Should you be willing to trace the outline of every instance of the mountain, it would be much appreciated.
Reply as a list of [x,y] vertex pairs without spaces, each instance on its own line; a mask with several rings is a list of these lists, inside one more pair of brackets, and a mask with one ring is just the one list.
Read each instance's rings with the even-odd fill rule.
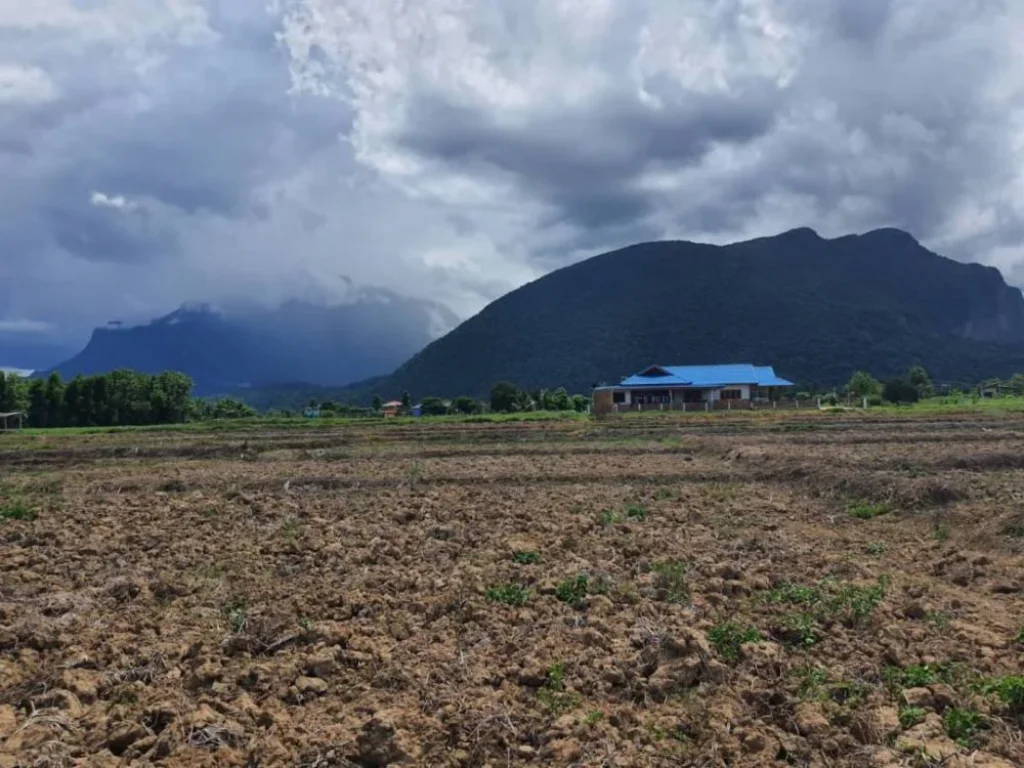
[[647,365],[749,362],[774,366],[778,374],[804,385],[844,384],[855,370],[866,369],[881,377],[896,375],[912,364],[924,364],[940,382],[976,382],[985,377],[1024,371],[1024,299],[1019,289],[1009,287],[995,268],[954,261],[930,252],[905,232],[889,229],[826,240],[807,228],[775,236],[722,246],[677,241],[638,244],[565,267],[504,296],[442,338],[437,339],[374,388],[384,396],[407,390],[415,396],[467,394],[484,397],[494,382],[508,379],[527,389],[562,386],[584,393],[595,383],[613,383]]
[[148,324],[127,328],[113,325],[95,330],[83,352],[54,367],[66,378],[80,374],[89,375],[124,367],[152,373],[168,370],[182,371],[194,378],[199,394],[220,394],[257,385],[300,381],[315,385],[340,385],[390,371],[458,321],[445,307],[429,302],[404,298],[380,289],[363,290],[349,303],[329,306],[293,301],[272,309],[250,308],[221,311],[202,305],[185,306]]

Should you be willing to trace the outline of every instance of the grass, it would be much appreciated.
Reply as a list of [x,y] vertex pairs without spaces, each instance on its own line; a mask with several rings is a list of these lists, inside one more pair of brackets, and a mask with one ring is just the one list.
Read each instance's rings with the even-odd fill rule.
[[935,539],[940,542],[944,542],[950,539],[951,533],[950,527],[945,524],[940,524],[935,527],[933,534]]
[[950,708],[944,714],[943,723],[948,736],[962,746],[968,749],[972,747],[979,731],[987,727],[987,722],[983,714],[974,709]]
[[984,693],[996,696],[1006,705],[1012,714],[1024,714],[1024,677],[1015,675],[988,680],[981,684],[980,688]]
[[627,506],[625,513],[627,519],[634,520],[645,520],[648,515],[648,511],[645,505],[641,503],[634,503]]
[[0,520],[17,521],[26,521],[30,522],[38,519],[38,513],[23,502],[19,500],[15,500],[0,505]]
[[530,596],[530,592],[528,588],[521,584],[513,582],[509,582],[504,584],[489,588],[486,592],[486,597],[489,601],[502,603],[511,606],[520,607],[526,605]]
[[808,608],[807,613],[819,621],[838,620],[849,626],[854,627],[862,625],[884,599],[886,592],[888,581],[884,576],[876,584],[869,586],[860,586],[827,578],[815,585],[785,584],[769,591],[766,597],[768,604],[788,604]]
[[227,619],[232,631],[236,634],[238,634],[244,631],[248,622],[248,609],[247,602],[243,599],[238,599],[227,604],[223,607],[222,612]]
[[585,575],[580,575],[574,578],[563,581],[557,586],[555,594],[557,599],[574,607],[578,607],[583,604],[587,596],[590,585],[589,577]]
[[301,536],[302,530],[300,522],[294,518],[289,518],[282,528],[282,536],[289,541],[295,541]]
[[540,561],[540,557],[539,553],[532,551],[517,551],[513,553],[513,559],[517,564],[524,565],[531,565],[536,564]]
[[537,693],[538,699],[553,716],[557,717],[578,708],[582,702],[582,696],[578,693],[566,690],[565,681],[566,673],[565,664],[560,662],[555,664],[549,669],[546,683]]
[[865,547],[865,552],[870,555],[877,556],[885,554],[887,550],[886,544],[879,542],[869,542]]
[[1014,538],[1024,538],[1024,523],[1008,524],[1003,530],[1004,535]]
[[880,503],[859,502],[857,503],[852,503],[847,507],[847,511],[850,516],[862,520],[869,520],[891,513],[891,508],[888,504]]
[[593,727],[603,720],[605,716],[604,712],[600,710],[594,710],[587,714],[583,721],[583,724],[589,727]]
[[714,646],[719,656],[724,660],[734,662],[738,660],[741,646],[748,643],[756,643],[763,640],[761,633],[753,626],[745,628],[740,624],[730,621],[718,625],[711,630],[708,635],[710,643]]
[[798,684],[798,694],[801,699],[810,700],[821,698],[821,694],[826,685],[830,682],[830,677],[828,671],[824,668],[807,665],[796,673]]
[[899,716],[900,725],[905,730],[909,729],[923,722],[928,712],[922,708],[912,707],[908,707],[901,710]]
[[664,591],[666,602],[681,604],[689,603],[691,595],[687,577],[688,565],[683,561],[661,561],[653,565],[652,569],[655,574],[655,588]]
[[1022,628],[1015,637],[1013,642],[1018,645],[1024,646],[1024,628]]
[[613,510],[605,510],[600,513],[599,519],[602,526],[609,527],[624,522],[625,518],[621,513]]

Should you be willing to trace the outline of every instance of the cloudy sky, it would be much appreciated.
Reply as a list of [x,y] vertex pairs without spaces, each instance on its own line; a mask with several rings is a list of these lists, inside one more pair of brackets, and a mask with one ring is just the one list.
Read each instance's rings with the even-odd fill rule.
[[1024,61],[1014,50],[1024,36],[1024,3],[1014,0],[285,0],[0,0],[0,334],[81,340],[96,323],[152,318],[186,301],[339,296],[349,280],[439,300],[464,316],[511,288],[568,262],[638,240],[668,237],[724,242],[809,225],[826,236],[898,225],[944,255],[998,265],[1010,281],[1024,285]]

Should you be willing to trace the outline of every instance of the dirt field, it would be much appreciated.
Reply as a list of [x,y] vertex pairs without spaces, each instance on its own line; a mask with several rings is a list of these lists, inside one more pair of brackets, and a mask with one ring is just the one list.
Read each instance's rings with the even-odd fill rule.
[[1024,757],[1024,416],[906,418],[790,415],[780,419],[620,419],[601,423],[449,424],[216,434],[152,433],[0,438],[0,768],[19,766],[655,766],[1022,766]]

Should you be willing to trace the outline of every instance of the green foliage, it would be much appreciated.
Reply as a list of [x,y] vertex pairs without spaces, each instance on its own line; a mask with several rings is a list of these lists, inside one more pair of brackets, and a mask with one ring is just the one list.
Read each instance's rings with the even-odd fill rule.
[[869,373],[865,371],[857,371],[852,376],[847,386],[847,390],[853,395],[858,398],[877,396],[881,394],[882,390],[882,384],[878,381]]
[[925,687],[933,684],[938,681],[938,672],[935,667],[928,665],[913,665],[902,670],[898,680],[903,688],[912,688]]
[[5,502],[0,499],[0,520],[19,521],[25,521],[30,522],[38,519],[38,513],[20,500],[16,500]]
[[891,379],[885,383],[882,394],[885,401],[895,404],[909,404],[916,403],[919,398],[919,390],[911,383],[905,379]]
[[258,415],[255,409],[235,397],[224,397],[213,400],[196,399],[192,406],[191,418],[196,421],[210,421],[252,419]]
[[620,512],[613,510],[603,510],[600,514],[599,518],[602,525],[606,527],[612,526],[625,521],[625,517]]
[[648,511],[645,505],[641,503],[634,503],[627,506],[626,511],[626,515],[627,519],[638,520],[645,520],[648,514]]
[[883,555],[887,551],[886,544],[879,542],[869,542],[865,547],[866,553],[875,556]]
[[885,578],[870,586],[860,586],[827,578],[815,585],[784,584],[768,592],[766,597],[768,604],[788,604],[806,608],[805,615],[819,622],[837,620],[851,627],[861,626],[884,599],[888,582]]
[[532,551],[518,551],[513,554],[513,558],[516,563],[522,565],[530,565],[538,563],[540,561],[540,557],[539,553]]
[[578,607],[583,604],[588,593],[590,584],[589,576],[584,575],[580,575],[574,578],[566,580],[560,583],[556,589],[556,595],[557,599],[575,607]]
[[928,712],[922,708],[912,707],[908,707],[901,710],[899,714],[899,721],[901,726],[904,730],[909,729],[923,722]]
[[520,583],[509,582],[487,589],[486,596],[489,601],[498,602],[512,606],[520,607],[525,605],[529,599],[530,593],[529,589]]
[[685,561],[664,561],[653,564],[652,570],[655,574],[654,586],[664,592],[667,602],[683,604],[689,603],[691,595],[687,577],[688,565]]
[[1014,523],[1006,526],[1003,530],[1004,535],[1006,535],[1012,538],[1024,538],[1024,523]]
[[951,529],[945,524],[938,524],[934,529],[933,535],[937,541],[944,542],[950,538],[951,534]]
[[491,410],[495,412],[504,413],[512,412],[515,408],[517,399],[519,392],[518,387],[510,382],[503,381],[495,384],[492,388],[490,394],[490,402]]
[[985,681],[980,688],[984,693],[996,695],[999,699],[1005,703],[1012,714],[1024,714],[1024,676],[1014,675]]
[[447,415],[449,408],[442,399],[438,397],[426,397],[420,402],[422,415],[428,416]]
[[760,632],[754,627],[745,628],[738,623],[730,621],[718,625],[709,632],[709,641],[724,660],[731,662],[738,660],[741,646],[748,643],[760,642],[763,638]]
[[248,623],[248,607],[247,602],[243,599],[237,599],[223,606],[222,613],[228,621],[229,625],[234,633],[238,634],[245,630]]
[[383,402],[380,395],[374,394],[372,401],[372,408],[374,412],[378,413],[382,410]]
[[458,396],[453,399],[451,403],[451,412],[464,415],[470,415],[480,413],[482,409],[479,401],[471,397],[465,396]]
[[907,380],[916,390],[919,398],[926,398],[934,395],[934,388],[930,374],[921,366],[915,366],[910,368],[907,374]]
[[412,403],[411,402],[411,397],[409,391],[403,391],[401,398],[401,404],[402,412],[406,414],[410,412]]
[[566,691],[565,680],[566,672],[564,663],[557,663],[549,669],[547,682],[538,692],[538,699],[552,715],[556,717],[576,709],[582,702],[582,696],[575,692]]
[[599,710],[595,710],[588,713],[582,723],[588,727],[593,727],[603,720],[605,715],[603,711]]
[[888,504],[882,503],[859,502],[850,504],[847,509],[849,515],[855,518],[863,520],[868,520],[888,514],[892,510]]
[[1024,646],[1024,628],[1022,628],[1017,634],[1014,639],[1014,643],[1018,645]]
[[798,694],[801,699],[810,700],[822,698],[821,693],[831,680],[827,669],[809,665],[797,670],[796,675],[798,683]]
[[983,714],[974,709],[948,708],[944,714],[943,723],[948,736],[966,748],[970,748],[979,731],[988,726]]

